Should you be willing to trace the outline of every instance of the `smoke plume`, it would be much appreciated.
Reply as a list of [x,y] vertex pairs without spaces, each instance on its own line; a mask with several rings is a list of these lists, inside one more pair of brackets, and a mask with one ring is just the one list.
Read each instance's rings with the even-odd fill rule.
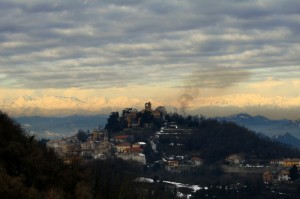
[[183,115],[185,115],[191,104],[200,94],[201,90],[205,88],[218,90],[222,89],[226,89],[231,87],[241,82],[246,80],[250,77],[251,73],[247,71],[239,69],[229,68],[231,69],[218,68],[213,69],[198,70],[194,72],[186,78],[183,88],[184,88],[183,93],[178,97],[178,101],[180,106],[180,110]]

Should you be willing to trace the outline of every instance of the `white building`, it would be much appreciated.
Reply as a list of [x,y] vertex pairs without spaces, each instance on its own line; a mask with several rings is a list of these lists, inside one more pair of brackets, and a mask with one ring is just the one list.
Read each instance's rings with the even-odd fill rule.
[[289,171],[285,170],[282,170],[278,175],[278,179],[279,183],[281,181],[289,181],[290,179],[289,175]]
[[47,142],[46,145],[47,148],[54,148],[52,149],[57,148],[62,146],[60,145],[67,143],[65,141],[61,140],[51,140]]
[[85,143],[81,143],[81,149],[84,150],[91,150],[92,148],[92,146],[90,142],[83,142]]
[[96,159],[105,160],[106,158],[106,156],[104,154],[101,153],[93,155],[93,158]]
[[122,159],[125,160],[129,160],[136,161],[145,165],[146,163],[146,159],[144,154],[140,153],[120,153],[116,155],[117,157]]

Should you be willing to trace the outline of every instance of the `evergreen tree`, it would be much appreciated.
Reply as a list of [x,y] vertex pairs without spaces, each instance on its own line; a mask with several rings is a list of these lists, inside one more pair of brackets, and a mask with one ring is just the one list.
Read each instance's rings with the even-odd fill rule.
[[298,169],[299,168],[295,165],[294,165],[290,168],[289,172],[290,180],[292,181],[296,180],[300,177]]
[[88,134],[82,130],[80,129],[79,129],[77,134],[76,135],[78,140],[82,142],[86,142],[87,138],[88,138]]
[[110,132],[116,132],[122,130],[121,120],[119,116],[119,113],[117,112],[112,112],[107,120],[107,125],[106,123],[105,129],[106,129]]

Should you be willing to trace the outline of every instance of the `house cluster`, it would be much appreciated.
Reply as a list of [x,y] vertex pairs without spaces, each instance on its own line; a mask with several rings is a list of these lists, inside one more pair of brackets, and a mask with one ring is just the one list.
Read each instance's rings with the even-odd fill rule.
[[[291,158],[283,159],[279,159],[271,160],[269,164],[267,165],[257,165],[259,164],[254,165],[246,164],[247,161],[245,159],[243,155],[244,154],[233,154],[229,156],[225,159],[225,161],[226,165],[235,168],[239,167],[243,167],[245,169],[240,169],[240,171],[247,172],[247,171],[252,172],[259,172],[263,171],[263,178],[264,182],[269,183],[290,181],[290,173],[289,171],[294,165],[300,168],[300,159],[289,159]],[[251,168],[246,168],[249,167]]]
[[127,135],[118,135],[120,136],[115,136],[112,140],[113,144],[114,142],[115,155],[118,159],[119,158],[126,160],[131,160],[144,164],[146,164],[146,158],[144,154],[143,153],[144,148],[146,144],[147,143],[141,142],[137,142],[132,144],[128,141],[132,140],[131,136]]
[[94,129],[85,142],[80,141],[76,135],[66,138],[55,140],[51,140],[46,143],[46,146],[53,149],[56,154],[60,157],[68,164],[72,159],[77,158],[83,157],[82,158],[104,159],[112,155],[111,153],[112,149],[112,145],[109,141],[107,131],[103,130]]
[[126,160],[130,160],[138,162],[146,165],[146,159],[143,153],[144,147],[147,144],[143,142],[138,142],[131,144],[133,140],[132,136],[126,135],[117,135],[110,139],[109,140],[107,131],[94,129],[85,142],[80,141],[77,136],[48,141],[46,145],[48,148],[52,148],[66,163],[70,163],[74,158],[95,159],[105,159],[114,157],[119,158]]
[[196,156],[169,156],[171,157],[166,157],[162,158],[165,168],[165,170],[170,171],[174,171],[181,172],[179,171],[189,170],[194,167],[198,167],[203,165],[204,161],[200,158]]
[[51,140],[46,143],[46,146],[49,148],[53,149],[56,154],[60,157],[66,161],[68,161],[70,158],[79,156],[81,149],[80,145],[80,141],[74,136],[69,138],[64,138],[57,140]]
[[280,159],[272,160],[270,161],[270,165],[277,167],[290,167],[294,165],[296,165],[299,169],[300,167],[300,159],[295,159],[297,158],[293,159],[288,158],[286,159]]
[[273,172],[269,171],[263,173],[263,181],[266,183],[271,183],[282,182],[286,182],[290,180],[290,174],[289,170],[283,169],[285,170],[281,170],[277,172]]
[[272,171],[268,171],[263,174],[263,178],[264,182],[268,183],[275,182],[285,182],[290,180],[290,168],[295,165],[296,166],[297,166],[299,170],[300,166],[300,159],[293,158],[295,159],[286,158],[288,159],[281,159],[271,160],[270,162],[270,166],[273,168]]
[[231,154],[233,155],[229,155],[225,160],[225,162],[231,166],[237,166],[245,163],[245,160],[242,154]]

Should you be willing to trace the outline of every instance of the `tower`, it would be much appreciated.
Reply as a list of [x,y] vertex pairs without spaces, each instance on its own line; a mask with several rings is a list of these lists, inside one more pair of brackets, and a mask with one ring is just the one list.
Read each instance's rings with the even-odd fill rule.
[[151,106],[151,102],[150,101],[147,103],[145,103],[145,111],[152,111]]
[[104,133],[104,141],[109,141],[109,134],[107,130],[105,130]]

